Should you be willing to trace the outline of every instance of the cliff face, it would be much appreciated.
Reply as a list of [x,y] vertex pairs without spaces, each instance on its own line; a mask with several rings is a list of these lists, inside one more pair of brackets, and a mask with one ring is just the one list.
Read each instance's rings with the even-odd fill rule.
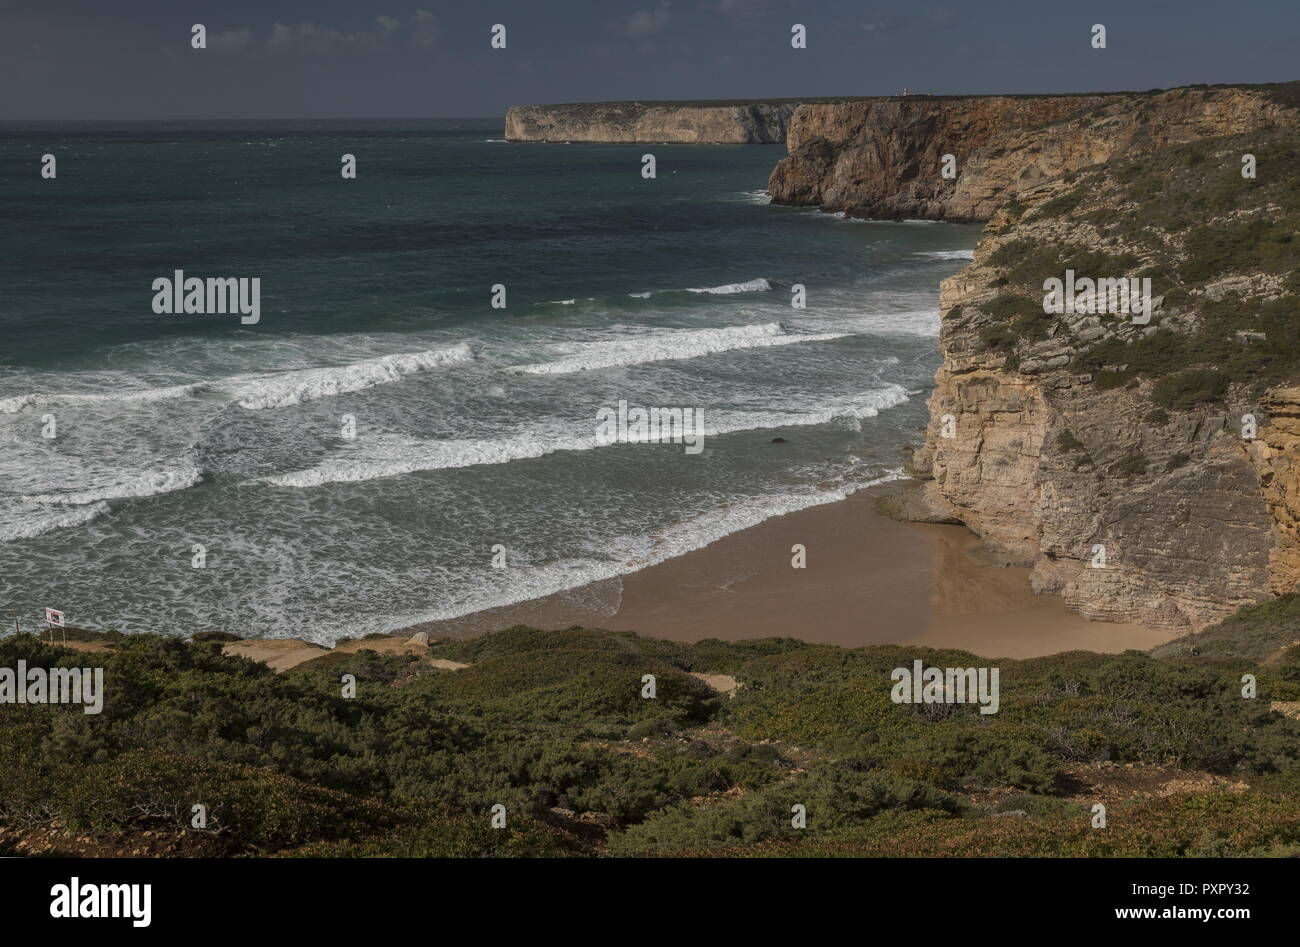
[[505,137],[511,141],[571,142],[780,143],[786,140],[789,119],[798,106],[798,102],[684,103],[627,102],[512,107],[506,114]]
[[[1170,628],[1201,628],[1246,605],[1295,590],[1300,579],[1300,358],[1300,333],[1293,315],[1300,306],[1300,142],[1295,116],[1269,103],[1238,103],[1231,114],[1279,117],[1277,127],[1171,147],[1129,145],[1125,157],[1033,187],[1015,186],[1019,200],[994,214],[969,266],[941,284],[941,365],[930,402],[931,423],[913,464],[926,481],[911,502],[926,518],[962,521],[1010,561],[1032,564],[1035,589],[1061,594],[1071,608],[1093,619],[1140,621]],[[1150,323],[1136,325],[1128,315],[1045,313],[1043,279],[1064,277],[1067,267],[1082,277],[1150,277],[1155,300]],[[1184,136],[1185,102],[1179,102],[1176,130],[1151,131],[1148,141]],[[1261,169],[1253,180],[1241,175],[1243,154],[1255,155]],[[1048,153],[1061,155],[1050,129],[1038,133]]]
[[[1293,590],[1296,576],[1285,577],[1269,563],[1280,556],[1281,522],[1272,516],[1258,473],[1272,458],[1279,513],[1289,510],[1293,546],[1297,513],[1295,455],[1281,444],[1285,434],[1268,423],[1256,443],[1242,441],[1240,419],[1260,406],[1245,395],[1162,418],[1142,387],[1099,390],[1089,375],[1068,370],[1081,352],[1076,338],[1064,334],[1045,340],[1023,370],[1007,370],[1004,353],[989,350],[978,335],[986,321],[977,301],[997,277],[972,266],[962,277],[944,281],[941,298],[943,360],[929,404],[932,419],[917,461],[933,479],[924,486],[931,506],[966,524],[1009,561],[1034,566],[1031,581],[1037,591],[1061,594],[1070,608],[1094,620],[1135,621],[1170,628],[1202,627],[1274,592]],[[1086,333],[1088,316],[1073,330]]]
[[1261,491],[1275,528],[1274,541],[1270,549],[1269,572],[1271,590],[1276,594],[1285,594],[1300,587],[1300,387],[1270,390],[1263,406],[1270,420],[1260,437],[1248,445],[1248,455],[1261,484]]
[[[905,217],[970,221],[987,220],[997,208],[1026,190],[1055,177],[1112,159],[1207,137],[1238,133],[1283,120],[1291,112],[1261,90],[1237,89],[1179,89],[1158,93],[1037,97],[903,98],[805,104],[791,118],[787,143],[790,155],[774,169],[767,188],[775,204],[811,204],[856,216],[892,219]],[[946,153],[955,156],[957,177],[941,177],[941,160]]]

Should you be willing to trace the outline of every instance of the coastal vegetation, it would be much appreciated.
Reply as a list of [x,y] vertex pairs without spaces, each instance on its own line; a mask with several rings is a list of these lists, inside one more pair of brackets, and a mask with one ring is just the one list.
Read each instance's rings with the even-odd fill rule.
[[[282,672],[224,650],[238,635],[209,631],[190,638],[70,630],[53,642],[22,634],[0,640],[0,667],[104,667],[107,690],[101,715],[72,706],[0,703],[0,854],[130,854],[312,857],[773,856],[1298,856],[1300,848],[1300,596],[1288,594],[1146,653],[1067,653],[1034,659],[991,661],[966,652],[894,645],[847,649],[786,638],[686,644],[600,630],[511,628],[471,640],[434,643],[427,653],[329,652]],[[1015,368],[1044,353],[1100,390],[1139,387],[1150,402],[1137,407],[1152,429],[1178,428],[1181,413],[1300,376],[1300,202],[1295,133],[1275,130],[1160,149],[1066,175],[1039,201],[1025,194],[1002,209],[1018,231],[980,262],[993,270],[988,297],[953,308],[948,317],[978,326],[978,341]],[[1042,283],[1068,269],[1085,276],[1148,277],[1161,300],[1151,327],[1084,326],[1044,312]],[[1200,458],[1156,444],[1101,440],[1077,416],[1043,438],[1071,461],[1060,469],[1131,480],[1183,468]],[[1001,694],[995,715],[972,705],[895,703],[890,671],[916,661],[932,667],[999,667]],[[988,469],[1005,468],[1022,445],[1018,435]],[[1294,84],[1269,89],[1284,105],[1297,105]],[[1256,161],[1256,177],[1241,176],[1246,153]],[[1105,828],[1093,826],[1098,803],[1107,807]],[[718,675],[741,685],[719,690]]]
[[[470,665],[458,671],[440,670],[414,654],[328,653],[284,673],[222,651],[223,641],[76,633],[112,646],[87,654],[21,634],[0,641],[0,666],[104,666],[107,691],[103,714],[87,715],[78,707],[0,704],[0,847],[25,852],[36,834],[50,852],[328,856],[757,855],[1044,854],[1048,855],[1300,855],[1300,722],[1284,712],[1300,697],[1300,647],[1293,645],[1300,600],[1293,595],[1243,612],[1215,628],[1147,654],[1069,653],[1029,660],[989,661],[964,652],[893,646],[846,649],[785,639],[687,644],[581,628],[550,632],[518,627],[467,641],[434,644],[429,655]],[[975,705],[893,703],[890,672],[917,659],[939,667],[997,666],[1002,670],[1000,711],[986,716]],[[742,685],[726,695],[694,674],[728,674]],[[1107,829],[1090,828],[1091,806],[1100,801],[1109,809]],[[1257,677],[1258,696],[1243,698],[1241,676]],[[507,827],[492,828],[491,809],[505,806]],[[356,697],[341,695],[344,674],[356,675]],[[805,806],[807,827],[792,825],[792,806]],[[191,824],[194,805],[205,806],[206,827]],[[642,697],[646,674],[656,677],[656,697]]]
[[[977,306],[987,319],[978,332],[984,346],[1022,362],[1025,349],[1044,340],[1070,347],[1073,371],[1090,374],[1098,389],[1116,388],[1144,378],[1153,382],[1150,399],[1167,410],[1181,411],[1224,399],[1235,384],[1250,393],[1300,377],[1300,325],[1293,316],[1300,302],[1300,139],[1289,128],[1202,140],[1104,164],[1063,178],[1054,195],[1035,204],[1009,207],[1018,235],[1001,242],[986,259],[999,294]],[[1125,331],[1107,316],[1108,331],[1079,339],[1061,317],[1042,314],[1043,280],[1062,275],[1069,268],[1082,277],[1149,277],[1159,305],[1149,331]],[[1253,177],[1242,176],[1246,155],[1253,159]]]

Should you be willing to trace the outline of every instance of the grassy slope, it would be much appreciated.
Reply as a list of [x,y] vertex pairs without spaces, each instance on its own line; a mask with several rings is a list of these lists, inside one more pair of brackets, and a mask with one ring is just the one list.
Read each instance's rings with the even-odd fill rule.
[[[987,664],[969,653],[892,646],[847,650],[786,640],[686,645],[600,631],[541,632],[519,628],[433,649],[474,667],[454,673],[434,671],[414,659],[364,652],[333,666],[273,675],[264,666],[220,654],[220,644],[140,636],[120,640],[106,659],[47,646],[26,635],[0,641],[0,667],[26,661],[77,666],[104,660],[109,689],[106,711],[96,718],[73,708],[0,705],[0,822],[12,837],[53,823],[95,838],[134,839],[149,831],[174,839],[174,852],[362,855],[712,854],[1254,854],[1300,852],[1300,722],[1270,711],[1270,700],[1300,700],[1300,647],[1270,665],[1258,660],[1275,619],[1294,623],[1294,603],[1235,620],[1200,636],[1223,643],[1180,658],[1073,653],[1035,660],[1001,662],[1002,712],[984,717],[968,706],[893,704],[888,671],[919,657],[939,667]],[[1115,777],[1170,766],[1220,775],[1251,787],[1239,793],[1205,782],[1195,794],[1146,799],[1106,788]],[[707,690],[689,671],[731,673],[746,685],[731,701]],[[1111,805],[1109,829],[1088,828],[1093,796]],[[1259,675],[1260,697],[1243,700],[1237,683],[1244,670]],[[186,830],[195,802],[208,806],[209,832]],[[511,825],[505,832],[488,827],[488,809],[505,804]],[[361,687],[355,700],[339,696],[340,674],[355,673]],[[793,804],[807,806],[808,828],[789,827]],[[657,675],[657,698],[641,698],[642,675]]]

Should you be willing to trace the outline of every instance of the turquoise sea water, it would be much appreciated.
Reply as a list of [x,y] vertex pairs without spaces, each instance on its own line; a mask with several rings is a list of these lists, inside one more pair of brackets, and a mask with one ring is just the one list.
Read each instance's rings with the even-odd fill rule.
[[[218,627],[245,634],[286,633],[328,641],[529,598],[642,567],[782,512],[833,499],[897,470],[899,447],[917,436],[936,365],[938,283],[967,260],[978,228],[946,224],[866,222],[768,204],[762,190],[782,148],[767,146],[505,144],[497,120],[473,121],[6,125],[0,128],[0,559],[0,621],[34,627],[44,605],[64,609],[71,624],[179,634]],[[179,269],[188,276],[260,278],[261,322],[245,326],[237,315],[155,314],[152,282]],[[702,409],[705,451],[688,455],[680,444],[596,444],[596,414],[622,400],[633,406]],[[357,156],[357,179],[340,178],[341,154]],[[641,178],[641,155],[656,154],[658,178]],[[40,178],[44,153],[57,157],[58,178]],[[807,286],[807,309],[790,307],[794,283]],[[491,308],[493,284],[505,284],[507,308]],[[493,569],[493,546],[504,547],[508,569]]]

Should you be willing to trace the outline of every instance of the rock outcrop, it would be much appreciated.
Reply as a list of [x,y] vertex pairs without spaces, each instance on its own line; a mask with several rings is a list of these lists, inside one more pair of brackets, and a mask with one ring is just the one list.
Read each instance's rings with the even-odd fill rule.
[[[1262,87],[1200,88],[1156,92],[1058,96],[900,97],[803,104],[789,120],[788,156],[775,167],[767,188],[775,204],[819,205],[825,210],[881,219],[918,218],[981,222],[1020,193],[1057,176],[1120,157],[1208,137],[1233,134],[1287,120],[1295,114]],[[943,177],[943,156],[953,155],[956,177]]]
[[1263,407],[1269,421],[1249,444],[1247,453],[1261,484],[1261,491],[1276,530],[1275,540],[1270,549],[1269,575],[1272,592],[1281,595],[1300,587],[1300,387],[1273,389],[1266,396]]
[[972,293],[985,287],[970,271],[943,284],[941,346],[944,358],[929,405],[932,420],[914,462],[930,479],[922,488],[929,507],[967,525],[1008,561],[1032,566],[1035,591],[1060,594],[1071,609],[1093,620],[1134,621],[1167,628],[1201,628],[1273,593],[1295,589],[1295,574],[1285,577],[1270,562],[1281,558],[1282,522],[1271,514],[1258,471],[1271,466],[1278,511],[1289,511],[1294,565],[1297,475],[1295,454],[1283,446],[1288,435],[1268,424],[1254,443],[1242,440],[1239,420],[1260,407],[1243,392],[1226,403],[1156,416],[1148,385],[1099,391],[1090,375],[1069,370],[1078,353],[1069,338],[1050,338],[1039,365],[1063,358],[1053,369],[1029,364],[1027,373],[1006,370],[1004,354],[990,351],[978,338],[985,319]]
[[[1293,316],[1300,305],[1300,130],[1295,113],[1277,103],[1236,101],[1209,129],[1216,132],[1253,115],[1261,124],[1244,134],[1157,148],[1155,142],[1184,139],[1187,101],[1169,92],[1161,100],[1176,103],[1174,129],[1152,126],[1141,145],[1131,140],[1122,157],[1031,186],[1008,178],[1000,193],[1018,198],[993,214],[970,265],[941,284],[941,353],[926,439],[911,461],[924,482],[906,505],[915,519],[962,521],[1007,560],[1032,565],[1035,589],[1060,594],[1072,609],[1092,619],[1141,622],[1169,628],[1202,628],[1243,606],[1297,590],[1300,574],[1300,335]],[[1153,281],[1154,313],[1145,325],[1123,314],[1051,314],[1044,309],[1044,278],[1062,278],[1067,267],[1091,278],[1145,276]],[[1026,167],[1054,167],[1061,150],[1052,127],[1037,133],[1049,160],[1026,159]],[[1240,173],[1247,153],[1269,169],[1254,179]],[[1079,127],[1068,119],[1062,131],[1070,139]]]
[[788,123],[800,101],[738,101],[734,102],[627,102],[524,106],[510,107],[505,120],[505,138],[510,141],[644,143],[714,143],[729,144],[782,143],[786,140]]

